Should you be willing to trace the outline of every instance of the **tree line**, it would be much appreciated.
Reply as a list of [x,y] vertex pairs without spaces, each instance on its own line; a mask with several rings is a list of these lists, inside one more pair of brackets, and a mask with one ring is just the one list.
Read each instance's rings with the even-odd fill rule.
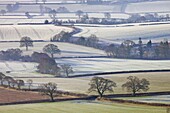
[[150,40],[145,44],[142,43],[142,39],[140,37],[138,43],[139,44],[134,44],[136,43],[130,40],[126,40],[122,43],[120,45],[110,44],[110,45],[106,47],[105,51],[106,53],[109,57],[122,58],[130,58],[135,59],[133,58],[144,59],[170,59],[170,46],[168,41],[162,41],[159,43],[152,43],[152,41]]
[[[103,97],[105,93],[110,92],[108,93],[112,93],[114,92],[114,88],[117,87],[116,83],[113,81],[112,80],[101,77],[94,77],[90,80],[89,84],[90,88],[89,86],[88,93],[94,92],[98,92],[97,93],[101,99]],[[143,91],[145,92],[149,90],[149,88],[150,82],[146,79],[145,78],[139,79],[138,77],[134,76],[130,76],[128,77],[127,78],[127,82],[126,82],[121,86],[122,88],[127,90],[127,91],[132,93],[132,96],[136,96],[136,93],[139,92]],[[0,72],[0,85],[6,88],[11,88],[21,90],[25,90],[26,86],[25,88],[20,88],[24,86],[25,86],[26,83],[22,80],[20,79],[15,80],[13,77],[7,76]],[[50,82],[46,83],[44,83],[39,85],[37,88],[37,90],[40,94],[49,96],[51,101],[54,102],[55,100],[54,98],[59,95],[58,92],[57,88],[58,88],[56,83]],[[27,87],[29,91],[31,91],[32,83],[33,85],[33,81],[32,79],[28,79],[26,82],[27,82]]]
[[102,43],[96,35],[92,34],[88,37],[73,37],[72,34],[67,32],[61,31],[60,33],[52,37],[51,40],[53,42],[66,42],[80,45],[84,46],[91,47],[102,50],[104,50],[108,57],[122,58],[141,59],[170,59],[170,46],[168,41],[166,40],[162,41],[159,43],[152,43],[152,40],[150,40],[146,43],[144,43],[142,42],[142,38],[139,38],[138,43],[133,42],[135,41],[130,40],[126,40],[124,41],[120,44],[109,44],[109,45]]

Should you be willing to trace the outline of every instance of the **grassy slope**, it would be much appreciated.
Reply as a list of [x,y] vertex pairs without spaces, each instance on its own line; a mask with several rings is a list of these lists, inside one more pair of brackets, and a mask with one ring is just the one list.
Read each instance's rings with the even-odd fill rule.
[[34,42],[33,44],[34,46],[29,48],[28,52],[27,50],[26,52],[25,47],[19,47],[20,45],[20,43],[18,42],[10,42],[12,43],[6,42],[8,43],[0,43],[0,50],[5,50],[13,48],[19,48],[22,50],[24,55],[31,55],[34,51],[39,52],[43,52],[43,47],[48,44],[53,44],[57,45],[60,50],[61,50],[61,54],[59,55],[57,54],[53,56],[58,57],[67,57],[84,56],[104,56],[106,55],[104,51],[92,48],[82,46],[73,44],[66,43],[54,42]]
[[34,104],[19,105],[3,106],[0,107],[0,112],[3,113],[40,113],[77,113],[126,113],[124,112],[129,113],[165,113],[166,108],[157,107],[143,106],[131,105],[112,103],[95,103],[81,102],[83,103],[76,102],[70,101],[72,102],[64,102],[52,103]]
[[[103,75],[103,77],[110,79],[111,79],[117,83],[117,88],[116,86],[114,94],[121,93],[127,93],[126,90],[122,90],[121,85],[127,81],[127,79],[126,78],[131,75],[134,76],[136,76],[140,78],[145,78],[149,80],[151,85],[150,84],[150,88],[149,92],[162,91],[170,91],[169,85],[170,81],[170,74],[169,72],[165,72],[163,73],[142,73],[130,74],[126,74],[108,75]],[[32,78],[34,82],[35,83],[39,83],[54,82],[58,84],[58,88],[61,89],[70,91],[75,92],[83,93],[87,93],[89,86],[88,84],[91,78],[92,77],[82,77],[80,78]],[[27,81],[27,78],[23,78],[23,80]]]

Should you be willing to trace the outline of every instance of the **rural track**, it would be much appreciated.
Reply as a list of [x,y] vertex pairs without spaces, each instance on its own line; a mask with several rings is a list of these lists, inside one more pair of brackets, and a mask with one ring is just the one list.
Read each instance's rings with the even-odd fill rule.
[[2,31],[0,29],[0,35],[1,39],[5,39],[4,38]]
[[41,37],[37,31],[32,27],[30,25],[30,27],[35,34],[36,34],[39,39],[41,39]]
[[7,62],[4,62],[4,63],[9,70],[10,68],[10,71],[14,71],[9,65]]
[[12,26],[10,27],[14,28],[17,33],[20,39],[21,38],[22,38],[21,34],[16,27]]

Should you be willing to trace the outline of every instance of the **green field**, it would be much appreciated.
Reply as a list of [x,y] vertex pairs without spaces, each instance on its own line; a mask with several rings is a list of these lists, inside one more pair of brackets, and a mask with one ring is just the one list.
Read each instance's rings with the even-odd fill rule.
[[98,102],[77,101],[70,101],[68,102],[64,102],[50,103],[32,104],[17,105],[3,106],[0,107],[0,113],[166,113],[166,108],[162,107],[156,107],[139,105],[125,104],[112,103]]

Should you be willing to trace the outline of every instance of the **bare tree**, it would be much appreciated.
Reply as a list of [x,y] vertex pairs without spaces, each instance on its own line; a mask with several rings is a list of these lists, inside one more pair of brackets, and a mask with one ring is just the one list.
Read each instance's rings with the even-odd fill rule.
[[0,77],[1,85],[3,85],[4,80],[5,76],[1,71],[0,73]]
[[17,85],[17,81],[13,79],[11,82],[11,85],[14,89],[15,85]]
[[116,87],[116,83],[108,79],[107,79],[100,77],[93,77],[90,82],[90,84],[89,82],[90,88],[88,90],[89,92],[93,92],[93,91],[98,93],[100,97],[103,97],[103,94],[108,91],[109,92],[113,92],[113,87]]
[[13,78],[9,76],[5,76],[4,80],[7,82],[8,86],[9,88],[11,83],[14,79]]
[[149,86],[150,84],[148,80],[144,78],[140,80],[138,77],[134,76],[130,76],[126,78],[129,80],[124,84],[123,83],[122,88],[126,88],[128,92],[132,92],[132,95],[135,96],[136,94],[136,92],[145,91],[149,90]]
[[46,54],[47,53],[51,55],[51,58],[55,57],[54,56],[54,54],[60,54],[61,52],[59,48],[58,50],[58,46],[53,44],[49,44],[45,46],[44,46],[43,50]]
[[70,75],[68,74],[74,73],[73,68],[70,66],[72,65],[66,64],[62,65],[61,64],[61,68],[63,72],[64,72],[67,77]]
[[26,36],[24,37],[22,37],[20,41],[20,47],[26,47],[26,51],[28,51],[28,47],[32,47],[33,46],[33,42],[31,38]]
[[99,42],[99,40],[97,36],[93,34],[91,34],[87,39],[87,44],[85,45],[92,47],[96,47],[98,42]]
[[110,19],[111,18],[111,14],[109,12],[105,12],[104,15],[104,16],[106,19]]
[[29,12],[25,12],[25,16],[29,19],[32,19],[33,18],[32,14],[31,16]]
[[45,4],[47,1],[48,0],[43,0],[41,1]]
[[54,22],[56,20],[57,12],[54,8],[53,10],[51,10],[48,12],[51,19],[53,19]]
[[33,80],[32,79],[28,79],[27,82],[29,89],[30,90],[31,85],[32,87]]
[[22,88],[20,87],[25,85],[25,84],[23,80],[16,80],[16,83],[19,90]]
[[52,102],[56,101],[54,99],[55,96],[57,96],[57,84],[56,83],[48,82],[50,83],[43,84],[39,86],[40,93],[43,95],[45,95],[49,96]]
[[76,12],[76,16],[80,17],[78,18],[81,19],[79,18],[85,13],[83,11],[79,10],[77,11]]

